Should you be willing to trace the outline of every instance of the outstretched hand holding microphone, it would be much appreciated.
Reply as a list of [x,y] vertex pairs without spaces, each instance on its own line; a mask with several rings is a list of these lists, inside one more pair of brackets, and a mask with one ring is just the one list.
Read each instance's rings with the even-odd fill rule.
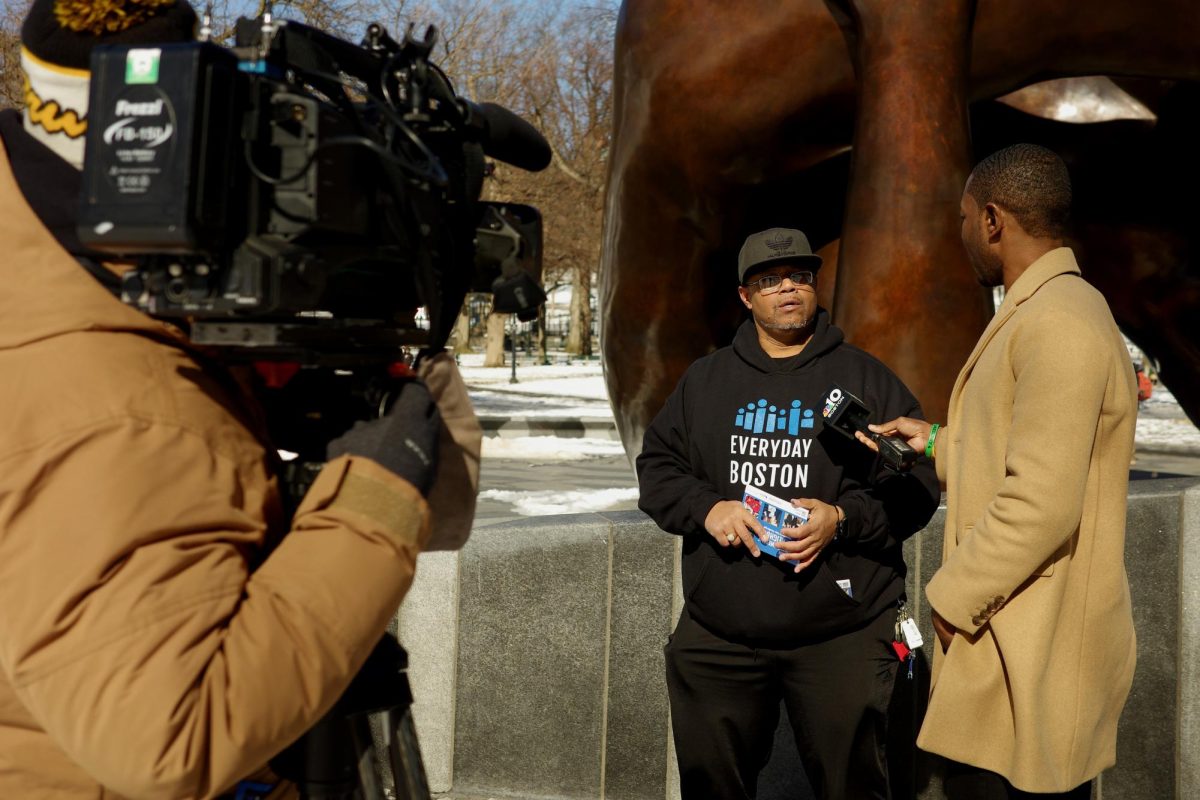
[[[886,422],[868,425],[869,430],[883,437],[898,439],[903,441],[914,450],[932,459],[936,457],[936,439],[942,426],[921,420],[907,417],[899,417]],[[932,623],[943,651],[947,649],[954,636],[955,628],[931,608]],[[878,443],[860,431],[855,433],[855,439],[874,451],[879,452]]]
[[[869,430],[882,436],[890,438],[898,438],[919,453],[924,453],[929,457],[933,457],[933,452],[927,452],[931,435],[937,437],[932,431],[935,426],[927,421],[906,417],[899,417],[890,421],[877,424],[868,425]],[[855,431],[855,438],[875,452],[879,452],[879,447],[876,441],[861,431]]]

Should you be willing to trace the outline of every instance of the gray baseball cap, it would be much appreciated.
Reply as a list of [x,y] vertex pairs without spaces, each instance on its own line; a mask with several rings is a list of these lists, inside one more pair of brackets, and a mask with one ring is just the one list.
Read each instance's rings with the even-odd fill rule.
[[738,261],[739,283],[743,283],[747,273],[755,269],[773,264],[790,262],[814,271],[820,268],[823,259],[813,253],[805,234],[799,230],[786,228],[773,228],[748,236],[739,252]]

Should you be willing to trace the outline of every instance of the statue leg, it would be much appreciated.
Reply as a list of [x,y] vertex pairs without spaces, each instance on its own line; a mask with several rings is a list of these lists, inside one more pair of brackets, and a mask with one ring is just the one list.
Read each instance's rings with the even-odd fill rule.
[[847,333],[847,339],[882,359],[910,386],[930,419],[944,419],[953,382],[991,314],[987,293],[980,288],[960,243],[959,200],[970,167],[967,93],[973,0],[917,0],[901,3],[884,0],[827,0],[849,44],[859,87],[850,179],[834,306],[834,321]]
[[632,457],[641,451],[643,434],[682,374],[696,358],[728,342],[716,339],[725,332],[714,317],[714,291],[735,292],[736,276],[731,267],[723,280],[714,281],[709,264],[712,248],[673,199],[673,192],[642,172],[636,164],[625,164],[622,172],[611,175],[600,277],[601,344],[607,388],[624,449]]

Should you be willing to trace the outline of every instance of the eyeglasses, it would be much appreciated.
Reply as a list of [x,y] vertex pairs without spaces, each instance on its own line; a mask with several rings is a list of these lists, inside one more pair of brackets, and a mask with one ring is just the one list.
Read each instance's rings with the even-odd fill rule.
[[796,286],[813,286],[815,282],[815,274],[811,271],[797,271],[784,276],[773,274],[767,275],[757,280],[746,283],[746,288],[757,286],[761,294],[769,294],[778,291],[785,276]]

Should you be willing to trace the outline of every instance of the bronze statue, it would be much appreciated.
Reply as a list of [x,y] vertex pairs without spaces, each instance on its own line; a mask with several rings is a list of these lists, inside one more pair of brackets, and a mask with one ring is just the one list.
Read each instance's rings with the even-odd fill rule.
[[[617,31],[615,122],[600,282],[607,384],[627,453],[640,450],[641,434],[688,363],[729,341],[742,313],[731,298],[736,252],[746,233],[776,225],[802,227],[825,258],[818,297],[852,341],[883,359],[910,385],[932,418],[943,418],[953,379],[990,315],[990,299],[975,281],[959,242],[958,198],[972,162],[1014,141],[1035,141],[1060,151],[1072,169],[1076,190],[1075,247],[1087,278],[1105,294],[1123,331],[1160,364],[1162,378],[1194,420],[1200,421],[1200,198],[1196,198],[1200,166],[1200,17],[1192,0],[1107,1],[1085,4],[1048,0],[976,3],[972,0],[797,0],[775,4],[681,0],[625,0]],[[1064,76],[1114,76],[1129,104],[1150,110],[1139,119],[1087,123],[1065,122],[1066,88],[1042,82]],[[1001,97],[1031,84],[1040,85],[1016,97]]]

